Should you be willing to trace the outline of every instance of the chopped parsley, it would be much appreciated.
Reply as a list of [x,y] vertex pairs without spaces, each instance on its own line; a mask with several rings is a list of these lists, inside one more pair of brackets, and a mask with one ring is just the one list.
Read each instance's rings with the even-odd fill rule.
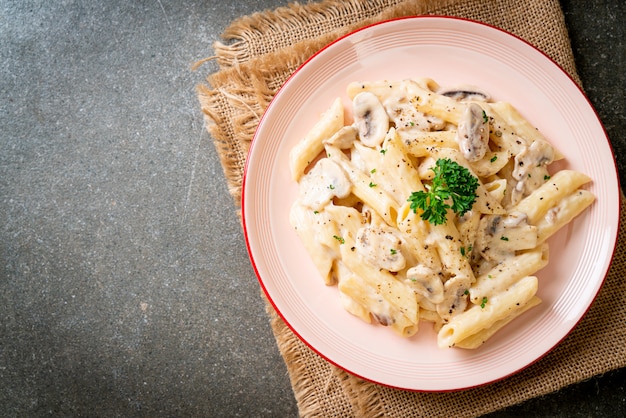
[[416,213],[418,208],[422,210],[421,218],[435,225],[446,223],[447,209],[451,209],[461,217],[471,209],[477,197],[476,193],[479,183],[477,178],[473,176],[469,170],[450,159],[438,159],[432,169],[435,175],[430,185],[426,184],[427,191],[421,191],[413,192],[407,201],[411,202],[410,208]]
[[488,298],[487,297],[483,297],[480,305],[482,309],[483,308],[484,309],[488,301]]

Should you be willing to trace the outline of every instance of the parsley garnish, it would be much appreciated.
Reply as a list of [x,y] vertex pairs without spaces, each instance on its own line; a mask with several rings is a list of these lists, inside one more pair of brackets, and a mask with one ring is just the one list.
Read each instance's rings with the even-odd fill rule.
[[335,235],[333,235],[333,238],[337,240],[340,244],[344,244],[345,243],[345,239],[342,237]]
[[421,191],[413,192],[408,200],[411,204],[410,208],[416,213],[418,208],[424,210],[420,217],[435,225],[446,223],[447,209],[451,209],[461,216],[470,210],[477,197],[476,190],[479,184],[478,179],[472,175],[469,170],[450,159],[439,159],[432,169],[435,174],[431,185],[426,185],[427,191]]
[[480,307],[484,309],[488,301],[488,298],[487,297],[483,297],[481,303]]

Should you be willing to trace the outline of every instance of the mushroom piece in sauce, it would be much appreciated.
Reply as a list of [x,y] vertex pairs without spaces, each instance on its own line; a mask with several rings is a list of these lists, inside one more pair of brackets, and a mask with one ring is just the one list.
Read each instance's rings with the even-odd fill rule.
[[340,149],[349,149],[357,139],[357,134],[358,132],[355,126],[349,125],[341,128],[334,134],[329,138],[323,141],[325,145],[326,144],[330,145],[335,146]]
[[445,88],[440,88],[438,91],[439,94],[446,96],[458,101],[489,101],[491,97],[487,93],[480,89],[474,86],[467,85],[458,86]]
[[348,196],[351,190],[351,183],[343,169],[338,163],[331,159],[322,157],[308,173],[303,176],[300,182],[300,199],[303,205],[307,206],[314,210],[320,210],[325,206],[335,197],[342,198]]
[[513,178],[518,181],[513,190],[511,199],[513,204],[519,202],[523,197],[527,196],[542,185],[549,176],[547,166],[554,161],[554,149],[550,144],[542,140],[534,140],[530,146],[524,146],[522,150],[515,157],[515,166],[512,174]]
[[397,272],[403,269],[406,265],[406,261],[400,249],[402,241],[398,235],[393,229],[382,226],[378,227],[372,226],[368,226],[359,229],[356,238],[356,248],[358,253],[366,260],[378,267],[393,272]]
[[444,285],[439,275],[432,269],[421,264],[420,264],[407,270],[406,276],[407,276],[409,286],[419,295],[424,297],[434,304],[441,303],[444,299]]
[[488,150],[489,134],[489,124],[485,113],[481,106],[475,103],[469,103],[463,113],[458,125],[456,137],[460,150],[465,158],[471,162],[476,162],[483,158]]
[[369,147],[374,147],[382,143],[389,128],[389,118],[382,104],[376,95],[370,92],[361,92],[354,97],[353,102],[354,125],[358,130],[360,141]]

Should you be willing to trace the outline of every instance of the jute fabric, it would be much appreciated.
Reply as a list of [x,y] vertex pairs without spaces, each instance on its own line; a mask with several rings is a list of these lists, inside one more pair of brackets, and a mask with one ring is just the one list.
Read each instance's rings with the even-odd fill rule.
[[[205,84],[198,87],[200,105],[206,116],[207,126],[221,160],[229,190],[239,212],[244,165],[248,149],[260,118],[278,89],[303,62],[317,51],[339,37],[368,24],[397,17],[426,14],[456,16],[484,22],[515,34],[543,51],[567,72],[580,85],[562,11],[557,0],[463,0],[449,1],[349,0],[290,5],[237,19],[227,28],[221,41],[214,44],[214,55],[208,58],[217,60],[220,70],[209,75]],[[286,363],[300,415],[304,417],[470,417],[477,416],[555,391],[563,387],[626,365],[626,280],[622,280],[625,267],[624,231],[620,228],[618,244],[610,272],[598,297],[583,320],[567,338],[546,356],[521,372],[492,384],[462,391],[439,393],[429,393],[398,390],[362,380],[326,362],[295,336],[265,299],[268,314],[278,347]],[[625,215],[622,209],[622,227]]]

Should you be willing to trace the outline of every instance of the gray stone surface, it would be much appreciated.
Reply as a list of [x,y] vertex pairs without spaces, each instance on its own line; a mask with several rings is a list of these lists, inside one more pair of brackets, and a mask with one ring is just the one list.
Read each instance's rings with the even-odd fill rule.
[[[274,341],[219,161],[199,109],[194,87],[216,66],[210,62],[194,73],[189,67],[197,60],[212,54],[211,44],[235,17],[286,4],[279,0],[251,1],[21,1],[0,0],[0,408],[2,416],[34,417],[39,416],[297,416],[297,410],[285,368]],[[621,0],[596,1],[566,0],[563,4],[581,76],[616,150],[622,180],[626,174],[624,93],[625,7]],[[625,373],[623,369],[492,415],[496,417],[529,416],[609,417],[626,415]]]

